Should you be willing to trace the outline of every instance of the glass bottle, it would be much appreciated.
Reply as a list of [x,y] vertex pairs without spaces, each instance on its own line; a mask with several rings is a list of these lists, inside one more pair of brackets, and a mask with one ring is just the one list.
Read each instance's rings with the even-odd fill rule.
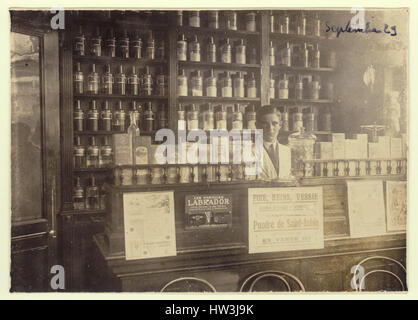
[[148,59],[152,60],[155,59],[155,41],[153,37],[153,33],[154,32],[150,31],[148,36],[146,49],[145,54],[145,58]]
[[240,72],[234,77],[233,86],[233,96],[235,97],[239,97],[243,98],[244,96],[244,81],[243,74],[244,73]]
[[165,105],[161,105],[158,111],[157,116],[157,128],[160,129],[167,128],[168,124],[168,122],[166,110]]
[[139,93],[139,78],[136,73],[136,69],[134,65],[132,68],[132,73],[128,76],[127,80],[128,92],[130,95],[138,95]]
[[88,130],[93,131],[98,131],[98,125],[99,113],[97,109],[96,101],[94,99],[91,103],[90,110],[89,108],[87,122],[88,126]]
[[276,98],[275,91],[275,80],[274,75],[272,72],[270,75],[270,82],[269,93],[269,97],[270,99],[274,99]]
[[75,94],[77,94],[79,95],[84,93],[84,75],[82,71],[81,70],[81,66],[79,62],[76,65],[76,70],[74,73],[74,84]]
[[255,130],[256,128],[256,113],[255,106],[253,105],[249,105],[246,109],[246,128],[251,130]]
[[99,167],[101,168],[105,168],[110,167],[113,163],[113,151],[111,146],[110,145],[109,140],[109,136],[104,136],[103,140],[103,144],[100,147]]
[[270,66],[274,66],[275,64],[275,46],[274,48],[273,43],[274,42],[270,41],[269,58],[270,56]]
[[194,104],[193,104],[189,106],[187,113],[187,130],[195,130],[199,129],[199,111],[198,107]]
[[179,104],[178,107],[177,112],[177,116],[178,126],[177,124],[178,131],[182,131],[186,130],[186,116],[184,108],[182,104]]
[[256,13],[254,12],[250,12],[246,14],[246,31],[253,32],[257,31],[256,30]]
[[82,109],[81,108],[81,104],[80,100],[76,100],[76,105],[73,116],[74,124],[74,130],[80,132],[84,130],[84,113]]
[[186,61],[187,59],[187,42],[183,33],[181,35],[178,41],[177,42],[177,59],[180,61]]
[[113,57],[112,58],[116,56],[116,41],[113,28],[112,28],[108,31],[108,35],[106,40],[105,41],[105,46],[106,56],[111,57]]
[[199,62],[200,62],[201,58],[200,49],[200,44],[196,35],[194,35],[193,38],[192,42],[190,42],[189,47],[189,55],[190,61]]
[[206,78],[206,96],[211,97],[216,97],[217,95],[217,79],[215,75],[214,74],[214,70],[212,69],[211,68],[209,77]]
[[200,15],[199,11],[190,11],[189,14],[189,26],[192,27],[200,27]]
[[96,183],[94,175],[91,175],[90,179],[90,183],[86,188],[86,209],[89,210],[97,210],[100,208],[99,203],[99,192],[98,187]]
[[123,67],[121,64],[119,67],[119,72],[115,77],[115,93],[119,95],[125,95],[126,93],[126,77],[124,73],[123,72]]
[[227,130],[227,113],[224,105],[219,105],[215,114],[216,122],[216,129],[219,130]]
[[243,130],[243,115],[241,111],[240,106],[237,102],[234,106],[231,119],[231,129],[234,130]]
[[278,98],[281,99],[288,99],[289,97],[289,82],[285,73],[279,81],[278,86]]
[[142,59],[142,40],[140,36],[138,31],[135,31],[134,39],[132,41],[132,57],[138,59]]
[[82,26],[80,24],[78,33],[74,38],[74,54],[77,56],[84,56],[85,54],[85,43],[86,39],[83,32]]
[[177,26],[183,26],[183,11],[179,10],[178,12],[177,10],[177,17],[176,22],[177,20]]
[[209,38],[209,42],[207,46],[207,62],[214,63],[216,62],[216,44],[214,43],[214,39],[215,38],[211,37]]
[[148,96],[152,95],[153,89],[153,84],[152,75],[151,77],[149,66],[146,66],[145,68],[145,72],[142,76],[141,86],[142,90],[142,94]]
[[275,23],[275,19],[274,12],[272,11],[270,11],[270,32],[272,33],[276,32]]
[[320,37],[321,35],[321,19],[320,21],[318,13],[315,13],[315,15],[313,19],[313,29],[312,27],[313,32],[313,36]]
[[221,62],[224,63],[231,63],[231,47],[229,38],[227,38],[225,43],[221,46]]
[[316,119],[315,114],[313,111],[312,107],[308,108],[307,107],[308,111],[304,113],[303,117],[304,127],[307,132],[310,132],[315,131],[315,125]]
[[289,131],[289,112],[287,107],[284,107],[284,110],[282,114],[282,128],[281,126],[282,131],[287,132]]
[[310,67],[309,66],[309,53],[306,42],[304,45],[300,52],[300,57],[301,67],[306,68]]
[[154,129],[154,113],[152,109],[152,105],[151,102],[147,102],[147,104],[146,108],[144,112],[144,131],[147,132],[152,132]]
[[73,208],[76,210],[83,210],[85,209],[85,205],[84,190],[80,182],[80,177],[76,177],[76,183],[74,187],[73,188],[72,196],[73,202]]
[[303,83],[302,79],[299,74],[295,83],[295,99],[303,99]]
[[102,76],[102,92],[109,95],[113,94],[113,86],[114,80],[112,72],[111,74],[111,69],[109,64],[107,64],[105,68],[105,72]]
[[214,129],[214,116],[213,107],[210,102],[207,105],[203,106],[203,112],[201,112],[201,121],[200,119],[201,129],[204,130],[208,131]]
[[246,47],[244,43],[244,39],[240,39],[240,44],[235,47],[235,62],[238,64],[246,64]]
[[100,28],[98,27],[96,27],[96,31],[94,36],[91,40],[91,54],[94,56],[100,57],[102,54],[102,38],[100,34]]
[[281,18],[281,23],[280,32],[284,34],[289,34],[290,32],[290,17],[288,13],[286,11],[285,13]]
[[121,58],[129,58],[129,39],[127,30],[125,29],[122,34],[120,38],[118,39],[118,43],[120,55]]
[[87,93],[92,94],[98,94],[99,92],[99,75],[96,71],[95,66],[95,64],[92,64],[91,72],[88,76],[87,85]]
[[314,68],[320,68],[320,55],[319,44],[317,43],[312,51],[311,62],[311,67]]
[[291,163],[292,171],[295,176],[303,176],[304,174],[308,176],[312,176],[312,164],[304,162],[304,166],[301,166],[302,160],[312,160],[314,157],[314,145],[317,137],[313,134],[304,132],[303,126],[299,126],[296,132],[291,134],[288,139],[289,141],[289,146],[291,150]]
[[159,96],[165,96],[167,93],[167,78],[165,74],[163,72],[163,68],[160,68],[159,72],[156,77],[156,94]]
[[197,70],[191,79],[191,95],[194,96],[202,96],[203,94],[203,82],[200,70]]
[[250,98],[256,98],[257,96],[257,90],[256,81],[254,73],[251,73],[251,77],[247,80],[247,97]]
[[115,116],[113,118],[113,131],[120,132],[124,132],[126,128],[126,114],[123,108],[122,101],[119,101],[118,103],[118,107],[115,112]]
[[179,96],[187,96],[188,94],[188,89],[187,78],[185,74],[185,70],[183,69],[181,69],[180,73],[177,77],[177,88]]
[[226,29],[231,30],[237,30],[237,13],[234,11],[226,11],[225,15],[226,17]]
[[221,84],[221,97],[232,97],[232,80],[229,71],[225,71],[224,76],[222,79]]
[[99,164],[99,148],[96,144],[96,140],[95,136],[91,136],[93,137],[90,137],[90,143],[87,148],[87,152],[86,165],[88,168],[97,168]]
[[108,101],[105,101],[101,112],[100,113],[100,130],[107,131],[111,131],[112,129],[112,113],[109,107]]
[[107,197],[107,193],[105,188],[103,184],[100,188],[99,193],[99,198],[100,206],[99,204],[100,210],[104,210],[106,209]]
[[286,42],[286,47],[284,47],[281,51],[281,65],[288,66],[286,67],[291,67],[291,52],[290,43],[288,42]]
[[218,29],[219,27],[219,12],[215,10],[212,10],[208,11],[208,27],[212,29]]
[[297,34],[305,36],[306,34],[306,15],[302,12],[299,18],[297,29]]
[[136,102],[134,100],[132,103],[132,108],[130,112],[130,117],[132,114],[132,118],[136,121],[135,122],[138,128],[140,128],[140,123],[141,123],[140,119],[141,113],[140,115],[140,110],[142,109],[141,105],[137,106]]
[[76,136],[75,139],[75,144],[73,150],[73,165],[75,169],[78,169],[85,168],[86,164],[86,150],[85,146],[81,145],[81,140],[80,136]]

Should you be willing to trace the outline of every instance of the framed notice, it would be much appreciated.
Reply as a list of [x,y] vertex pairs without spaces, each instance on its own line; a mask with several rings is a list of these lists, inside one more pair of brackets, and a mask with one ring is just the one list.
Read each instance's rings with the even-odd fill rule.
[[248,195],[249,239],[249,253],[273,252],[324,248],[323,223],[323,198],[322,187],[300,187],[296,188],[248,188]]
[[383,190],[383,181],[347,181],[348,206],[350,230],[350,234],[352,238],[375,236],[381,235],[386,233],[386,227],[384,201]]
[[407,211],[407,181],[386,181],[386,201],[387,223],[387,231],[406,231]]
[[146,192],[124,193],[123,196],[124,220],[125,238],[125,252],[127,260],[172,256],[176,255],[175,221],[174,206],[174,195],[172,191],[167,192]]

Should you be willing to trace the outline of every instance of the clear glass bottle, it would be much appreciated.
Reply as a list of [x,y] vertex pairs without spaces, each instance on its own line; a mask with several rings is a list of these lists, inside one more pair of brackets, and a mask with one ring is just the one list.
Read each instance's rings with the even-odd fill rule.
[[84,75],[82,71],[81,70],[81,66],[79,62],[76,65],[76,70],[74,73],[74,84],[75,94],[77,94],[79,95],[84,93]]
[[85,45],[86,39],[84,35],[82,26],[80,24],[79,28],[78,33],[74,38],[74,42],[73,40],[74,46],[74,54],[77,56],[84,56],[85,54]]
[[226,24],[226,29],[229,30],[237,30],[237,12],[233,11],[227,11],[225,12]]
[[125,29],[122,34],[118,40],[119,52],[120,52],[119,56],[122,58],[129,58],[129,39],[127,30]]
[[87,93],[90,94],[98,94],[99,92],[99,75],[96,71],[95,64],[92,64],[91,71],[92,72],[88,75],[87,84]]
[[99,199],[99,192],[98,187],[96,184],[95,176],[91,174],[90,179],[90,183],[86,188],[86,209],[89,210],[97,210],[100,208]]
[[106,168],[110,167],[113,163],[113,151],[111,146],[110,145],[109,140],[109,136],[104,136],[103,139],[103,143],[100,147],[99,166],[101,168]]
[[281,51],[281,65],[289,67],[291,67],[291,52],[290,43],[288,42],[286,42],[286,47],[284,47]]
[[102,38],[100,32],[100,28],[98,27],[96,27],[96,31],[94,37],[92,37],[91,42],[91,54],[94,56],[100,57],[102,54]]
[[127,80],[128,94],[133,95],[138,95],[139,93],[139,78],[137,74],[136,73],[136,67],[134,66],[132,66],[132,72],[127,78]]
[[217,95],[217,79],[215,75],[214,74],[214,70],[212,69],[210,70],[210,74],[206,79],[206,86],[205,84],[206,92],[206,96],[211,97],[216,97]]
[[236,103],[233,110],[231,120],[231,129],[234,130],[243,130],[243,115],[241,111],[240,106],[238,103]]
[[209,40],[207,47],[207,62],[214,63],[215,63],[217,59],[216,58],[216,45],[214,42],[214,38],[212,37],[210,37]]
[[315,131],[316,127],[316,117],[312,107],[309,107],[303,115],[304,129],[305,127],[306,132],[310,132]]
[[232,97],[232,80],[229,71],[225,71],[224,76],[221,80],[221,97]]
[[99,113],[97,109],[96,101],[92,99],[91,103],[90,108],[88,112],[87,125],[88,123],[88,130],[93,131],[98,131],[98,125]]
[[300,60],[301,64],[300,67],[307,68],[309,67],[309,52],[307,47],[307,43],[304,43],[304,46],[301,48],[300,53]]
[[201,129],[206,131],[213,130],[214,128],[214,116],[213,107],[210,103],[208,104],[203,106],[203,107],[200,113],[200,125]]
[[76,183],[74,187],[73,188],[72,196],[73,202],[73,206],[74,210],[84,210],[85,208],[85,199],[84,188],[81,186],[80,177],[76,177]]
[[146,108],[144,112],[144,131],[147,132],[152,132],[154,129],[154,113],[152,109],[152,105],[151,102],[147,102]]
[[297,80],[296,80],[294,88],[295,92],[295,99],[299,99],[299,100],[303,99],[304,94],[303,93],[304,86],[303,85],[303,81],[300,75],[298,75]]
[[187,130],[195,130],[199,129],[199,108],[194,104],[193,104],[189,106],[187,113]]
[[219,130],[227,130],[227,114],[226,109],[224,105],[220,105],[217,109],[215,115],[216,125],[216,129]]
[[157,115],[157,129],[161,129],[169,127],[168,126],[168,122],[166,109],[165,105],[161,105],[159,108]]
[[113,86],[114,80],[112,72],[111,74],[111,69],[109,64],[108,63],[105,67],[105,72],[102,76],[102,92],[109,95],[113,94]]
[[177,12],[177,17],[176,22],[177,20],[177,26],[183,26],[183,11],[179,10]]
[[80,132],[84,130],[84,112],[81,108],[81,104],[80,100],[76,100],[76,105],[73,116],[74,126],[74,130]]
[[152,76],[150,72],[149,66],[146,66],[145,68],[145,72],[142,76],[141,86],[142,90],[142,95],[150,96],[153,92],[153,81]]
[[124,132],[126,128],[126,114],[124,109],[123,108],[122,101],[118,101],[118,106],[115,112],[115,116],[113,118],[113,131],[120,132]]
[[148,36],[146,49],[145,54],[145,58],[150,60],[154,60],[155,58],[155,40],[153,36],[153,32],[151,31],[149,31],[149,35]]
[[302,12],[299,17],[298,21],[297,32],[298,35],[302,35],[305,36],[306,34],[306,17],[305,13]]
[[75,144],[73,148],[73,167],[76,169],[86,168],[86,150],[85,146],[81,145],[81,137],[76,135],[75,140]]
[[312,160],[314,157],[314,145],[317,137],[313,134],[304,132],[303,126],[300,126],[296,132],[291,134],[288,139],[289,141],[289,146],[291,150],[291,163],[292,171],[295,176],[303,176],[305,170],[305,175],[312,176],[312,172],[313,166],[310,164],[305,162],[305,168],[301,164],[302,160]]
[[283,74],[281,78],[278,83],[278,98],[281,99],[288,99],[289,97],[289,82],[287,78],[286,74]]
[[138,31],[135,31],[134,39],[132,41],[132,57],[138,59],[142,59],[142,40],[140,36]]
[[181,68],[180,73],[177,77],[177,85],[178,95],[181,96],[187,96],[188,94],[188,86],[186,74],[184,69],[182,69]]
[[247,97],[250,98],[256,98],[257,96],[257,90],[256,81],[254,73],[251,73],[251,77],[247,80]]
[[105,41],[105,46],[106,56],[111,57],[113,57],[112,58],[116,56],[116,41],[113,28],[109,29],[107,37]]
[[311,67],[314,68],[320,68],[320,55],[319,44],[317,43],[312,51],[311,60]]
[[109,107],[109,104],[107,100],[106,102],[105,100],[104,105],[100,113],[100,130],[107,131],[111,131],[112,129],[112,113]]
[[160,68],[159,72],[156,77],[156,94],[159,96],[165,96],[167,93],[167,76],[164,74],[163,69],[164,68]]
[[203,94],[203,82],[200,69],[199,71],[198,69],[194,74],[191,79],[191,95],[194,96],[202,96]]
[[177,112],[177,116],[178,126],[177,124],[178,131],[182,131],[186,130],[186,114],[184,108],[182,104],[179,104],[178,107]]
[[190,11],[189,14],[189,26],[192,27],[200,27],[200,12],[198,11]]
[[137,106],[136,102],[134,100],[132,103],[132,108],[130,112],[130,118],[132,115],[132,117],[135,121],[136,124],[139,129],[141,125],[140,116],[141,118],[141,111],[142,107],[141,105]]
[[229,38],[227,38],[225,42],[221,47],[220,49],[221,53],[221,62],[224,63],[231,63],[231,46]]
[[181,34],[177,42],[177,59],[180,61],[187,61],[187,42],[185,37],[184,34]]
[[274,74],[272,73],[270,73],[270,82],[269,93],[269,97],[270,99],[274,99],[276,98],[275,91],[275,81]]
[[118,95],[125,95],[126,93],[126,76],[123,72],[123,67],[121,64],[119,67],[119,73],[115,75],[115,93]]
[[192,42],[190,42],[189,47],[189,55],[190,61],[199,62],[201,61],[200,46],[200,44],[196,35],[194,35],[193,38]]
[[238,64],[246,64],[246,47],[244,43],[244,39],[240,39],[240,44],[235,47],[235,62]]
[[236,97],[243,98],[245,94],[244,83],[244,79],[243,74],[242,72],[238,72],[238,74],[234,77],[233,84],[233,96]]
[[87,148],[86,166],[89,168],[98,168],[99,164],[99,148],[96,143],[96,139],[95,136],[91,136],[90,139],[90,143]]
[[313,32],[313,36],[318,37],[322,36],[321,35],[321,21],[319,17],[318,13],[315,13],[315,15],[313,19],[313,26],[312,28]]
[[208,27],[212,29],[219,29],[219,12],[215,10],[211,10],[209,11],[208,12]]
[[270,11],[270,32],[272,33],[276,32],[276,28],[275,24],[276,24],[274,13],[273,11]]
[[275,48],[272,41],[270,41],[269,55],[270,59],[270,66],[274,66],[275,64]]
[[246,128],[251,130],[255,130],[256,128],[256,110],[254,105],[248,105],[250,106],[246,107]]

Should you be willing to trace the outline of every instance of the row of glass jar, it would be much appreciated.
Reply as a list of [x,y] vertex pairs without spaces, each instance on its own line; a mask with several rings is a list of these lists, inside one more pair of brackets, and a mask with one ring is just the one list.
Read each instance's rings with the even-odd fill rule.
[[73,147],[73,166],[75,169],[94,168],[107,168],[113,166],[113,149],[110,143],[110,136],[104,136],[101,145],[97,145],[97,138],[94,136],[89,137],[88,145],[83,145],[80,136],[75,136],[75,143]]
[[91,64],[91,71],[87,77],[87,81],[85,81],[84,73],[82,72],[80,63],[77,63],[74,75],[74,82],[75,94],[99,94],[99,93],[111,95],[111,94],[124,95],[153,95],[163,96],[167,95],[167,76],[163,73],[163,69],[161,67],[158,74],[153,76],[150,72],[150,69],[147,65],[144,69],[143,73],[138,76],[136,72],[137,68],[133,66],[129,75],[126,75],[122,65],[119,66],[118,71],[114,76],[111,71],[111,68],[109,64],[105,65],[104,71],[101,76],[97,73],[95,64]]
[[[151,30],[150,32],[149,30],[145,48],[139,32],[135,31],[131,36],[125,28],[116,41],[113,28],[110,28],[107,33],[106,39],[103,41],[102,35],[99,27],[96,28],[95,34],[91,36],[90,40],[86,46],[86,38],[84,34],[82,26],[79,26],[79,31],[73,38],[73,51],[75,56],[82,56],[89,55],[99,57],[103,55],[102,49],[104,49],[104,56],[114,58],[112,57],[143,59],[147,59],[151,60],[156,59],[164,60],[166,57],[166,46],[164,40],[156,41]],[[88,52],[86,55],[86,47],[88,47]]]
[[[213,29],[239,30],[237,29],[253,32],[257,31],[257,23],[256,19],[257,15],[255,12],[247,12],[243,13],[245,20],[240,26],[238,25],[242,22],[238,19],[238,15],[237,11],[223,11],[212,10],[208,11],[177,11],[177,26],[184,26],[185,15],[187,18],[187,25],[191,27],[207,27]],[[201,23],[201,16],[207,16],[203,18],[208,22],[204,24]]]
[[[229,38],[223,39],[217,47],[213,37],[209,37],[204,47],[206,50],[205,61],[211,63],[221,62],[222,63],[232,63],[233,61],[238,64],[246,64],[247,60],[251,64],[257,64],[257,53],[255,47],[248,51],[244,39],[240,39],[233,49]],[[186,61],[199,62],[203,61],[201,53],[201,45],[196,35],[194,35],[188,43],[184,35],[185,34],[181,34],[177,42],[177,59],[180,61]],[[234,52],[234,61],[232,58],[232,52]]]
[[91,175],[89,178],[88,184],[83,186],[81,183],[81,178],[76,176],[76,181],[72,191],[73,206],[74,210],[106,210],[106,203],[107,195],[105,190],[103,186],[97,186],[95,175]]
[[254,73],[251,73],[250,76],[245,78],[243,72],[237,72],[232,79],[230,71],[225,71],[222,77],[220,77],[218,86],[218,80],[212,69],[208,76],[203,81],[202,73],[199,69],[191,74],[190,81],[183,68],[177,78],[177,90],[178,96],[196,96],[219,97],[257,98],[257,87]]
[[308,35],[317,37],[321,37],[321,21],[317,12],[309,14],[302,11],[299,11],[292,14],[286,11],[279,13],[276,11],[270,11],[270,32],[275,33],[287,34]]
[[125,107],[123,101],[118,101],[116,106],[113,111],[110,109],[108,101],[104,101],[101,111],[99,111],[95,99],[91,101],[88,111],[86,112],[82,109],[80,100],[77,100],[73,115],[74,125],[74,129],[76,132],[91,131],[96,131],[100,130],[110,132],[125,132],[128,125],[134,120],[139,129],[146,132],[150,132],[157,129],[166,128],[168,124],[166,104],[162,104],[157,107],[153,108],[152,102],[146,102],[144,106],[132,100],[128,114],[125,110]]

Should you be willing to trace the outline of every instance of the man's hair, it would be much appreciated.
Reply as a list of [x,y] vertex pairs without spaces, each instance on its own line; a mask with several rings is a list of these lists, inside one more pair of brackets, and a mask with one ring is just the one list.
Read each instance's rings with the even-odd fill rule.
[[276,114],[279,118],[281,121],[281,113],[278,107],[277,107],[270,105],[266,105],[257,109],[257,121],[261,119],[262,116],[269,114]]

